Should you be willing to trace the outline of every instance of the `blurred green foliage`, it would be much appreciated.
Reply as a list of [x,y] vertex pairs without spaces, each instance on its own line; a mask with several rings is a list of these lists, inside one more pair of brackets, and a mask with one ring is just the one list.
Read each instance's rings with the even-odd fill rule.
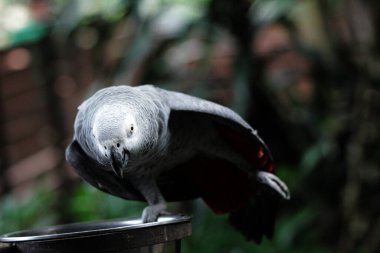
[[127,201],[102,192],[88,185],[83,183],[78,186],[72,196],[69,200],[69,204],[68,208],[69,212],[74,220],[81,221],[87,221],[96,220],[117,218],[122,217],[136,217],[141,215],[142,209],[147,205],[140,202]]
[[57,201],[56,194],[53,192],[48,191],[42,187],[39,187],[26,196],[21,199],[18,199],[11,195],[3,196],[0,203],[0,233],[7,233],[15,231],[22,230],[55,224],[58,219],[58,214],[54,211],[54,207]]
[[[1,220],[0,227],[0,233],[5,233],[13,231],[21,230],[56,224],[60,223],[60,219],[56,211],[56,207],[60,198],[57,191],[51,191],[42,185],[33,191],[28,196],[24,196],[21,200],[10,195],[4,197],[0,203],[0,216]],[[124,217],[136,217],[140,215],[145,203],[128,201],[103,193],[85,183],[81,183],[77,185],[68,199],[67,205],[62,208],[66,209],[61,211],[69,214],[72,221],[86,221],[108,219]]]

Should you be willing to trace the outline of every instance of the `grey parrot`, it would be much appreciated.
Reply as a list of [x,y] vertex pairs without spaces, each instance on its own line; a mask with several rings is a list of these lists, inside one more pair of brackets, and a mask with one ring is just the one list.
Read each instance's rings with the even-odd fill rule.
[[229,222],[248,239],[260,243],[263,237],[272,238],[278,205],[282,199],[289,199],[290,195],[287,186],[274,173],[271,155],[266,145],[251,126],[232,110],[212,102],[177,92],[168,91],[151,85],[133,87],[121,85],[101,89],[79,106],[74,125],[75,132],[72,143],[66,148],[66,158],[78,175],[93,186],[107,193],[129,200],[147,201],[148,205],[142,212],[142,222],[152,222],[157,220],[159,216],[166,214],[166,201],[182,201],[200,198],[217,214],[229,214]]

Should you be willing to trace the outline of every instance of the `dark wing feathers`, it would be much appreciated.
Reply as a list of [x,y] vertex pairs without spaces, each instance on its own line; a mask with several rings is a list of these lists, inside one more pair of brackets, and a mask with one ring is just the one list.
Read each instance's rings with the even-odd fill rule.
[[134,189],[128,181],[116,177],[112,171],[105,170],[103,166],[88,156],[83,150],[79,143],[75,140],[66,148],[66,159],[75,170],[78,175],[93,186],[98,189],[109,194],[117,196],[121,198],[132,200],[138,200],[142,201],[144,199],[140,192]]
[[279,197],[274,194],[272,190],[265,187],[261,187],[259,192],[257,192],[255,198],[250,199],[243,207],[232,211],[229,216],[229,220],[230,224],[238,230],[245,236],[247,240],[254,240],[257,244],[261,242],[264,236],[271,240],[272,237],[276,219],[279,201]]
[[227,120],[214,119],[213,124],[215,129],[218,133],[221,138],[231,147],[236,150],[246,158],[253,165],[255,169],[269,172],[273,172],[272,158],[268,148],[256,135],[252,134],[251,130],[240,126],[238,123]]
[[162,194],[167,201],[185,201],[190,200],[201,197],[201,192],[197,184],[193,181],[191,176],[192,174],[191,172],[193,168],[202,168],[204,165],[204,160],[197,157],[195,157],[187,162],[179,165],[172,169],[163,172],[158,176],[157,181],[158,186]]
[[163,173],[158,179],[158,184],[163,195],[167,201],[180,201],[189,200],[201,197],[212,210],[218,214],[223,214],[242,207],[247,200],[252,197],[252,193],[249,179],[244,171],[238,169],[232,164],[224,160],[206,157],[201,154],[197,154],[191,160],[177,166],[171,170]]
[[186,113],[199,114],[199,117],[206,115],[214,124],[216,130],[219,134],[221,138],[225,140],[229,145],[240,153],[244,155],[246,159],[257,165],[257,169],[266,171],[273,172],[272,159],[271,153],[262,139],[258,136],[257,131],[252,128],[249,124],[236,113],[230,109],[212,102],[180,93],[163,90],[157,88],[163,98],[171,109],[170,120],[175,120],[175,117],[181,113]]
[[[199,189],[201,196],[214,212],[219,213],[224,213],[229,212],[229,222],[237,229],[248,239],[260,243],[264,236],[270,239],[272,237],[279,198],[273,191],[264,185],[261,185],[233,165],[221,160],[211,161],[208,166],[193,168],[190,176]],[[221,138],[231,147],[243,155],[246,159],[252,163],[252,169],[261,170],[273,173],[272,158],[269,150],[256,131],[249,126],[241,117],[231,110],[211,102],[200,99],[179,93],[160,90],[171,109],[170,121],[175,121],[178,116],[182,117],[186,114],[198,114],[200,118],[206,116],[212,122],[215,129]]]

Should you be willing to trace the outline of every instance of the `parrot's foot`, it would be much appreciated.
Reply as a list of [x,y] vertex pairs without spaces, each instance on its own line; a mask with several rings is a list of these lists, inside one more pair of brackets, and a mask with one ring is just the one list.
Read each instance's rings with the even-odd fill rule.
[[169,213],[167,212],[166,211],[166,204],[157,204],[155,205],[151,205],[144,208],[142,215],[142,221],[143,223],[154,222],[158,219],[160,215],[164,215]]
[[262,171],[259,171],[257,175],[258,182],[259,182],[268,186],[271,188],[281,196],[282,196],[282,198],[289,200],[290,198],[290,193],[285,183],[280,179],[276,176],[274,174]]

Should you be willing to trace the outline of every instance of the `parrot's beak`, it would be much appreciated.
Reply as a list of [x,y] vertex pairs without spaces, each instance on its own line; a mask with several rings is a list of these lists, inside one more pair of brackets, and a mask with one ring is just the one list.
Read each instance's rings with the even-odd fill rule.
[[129,157],[129,153],[127,150],[123,150],[120,152],[112,148],[111,151],[111,164],[112,168],[115,173],[119,178],[123,178],[124,177],[123,168],[125,168],[127,165]]

